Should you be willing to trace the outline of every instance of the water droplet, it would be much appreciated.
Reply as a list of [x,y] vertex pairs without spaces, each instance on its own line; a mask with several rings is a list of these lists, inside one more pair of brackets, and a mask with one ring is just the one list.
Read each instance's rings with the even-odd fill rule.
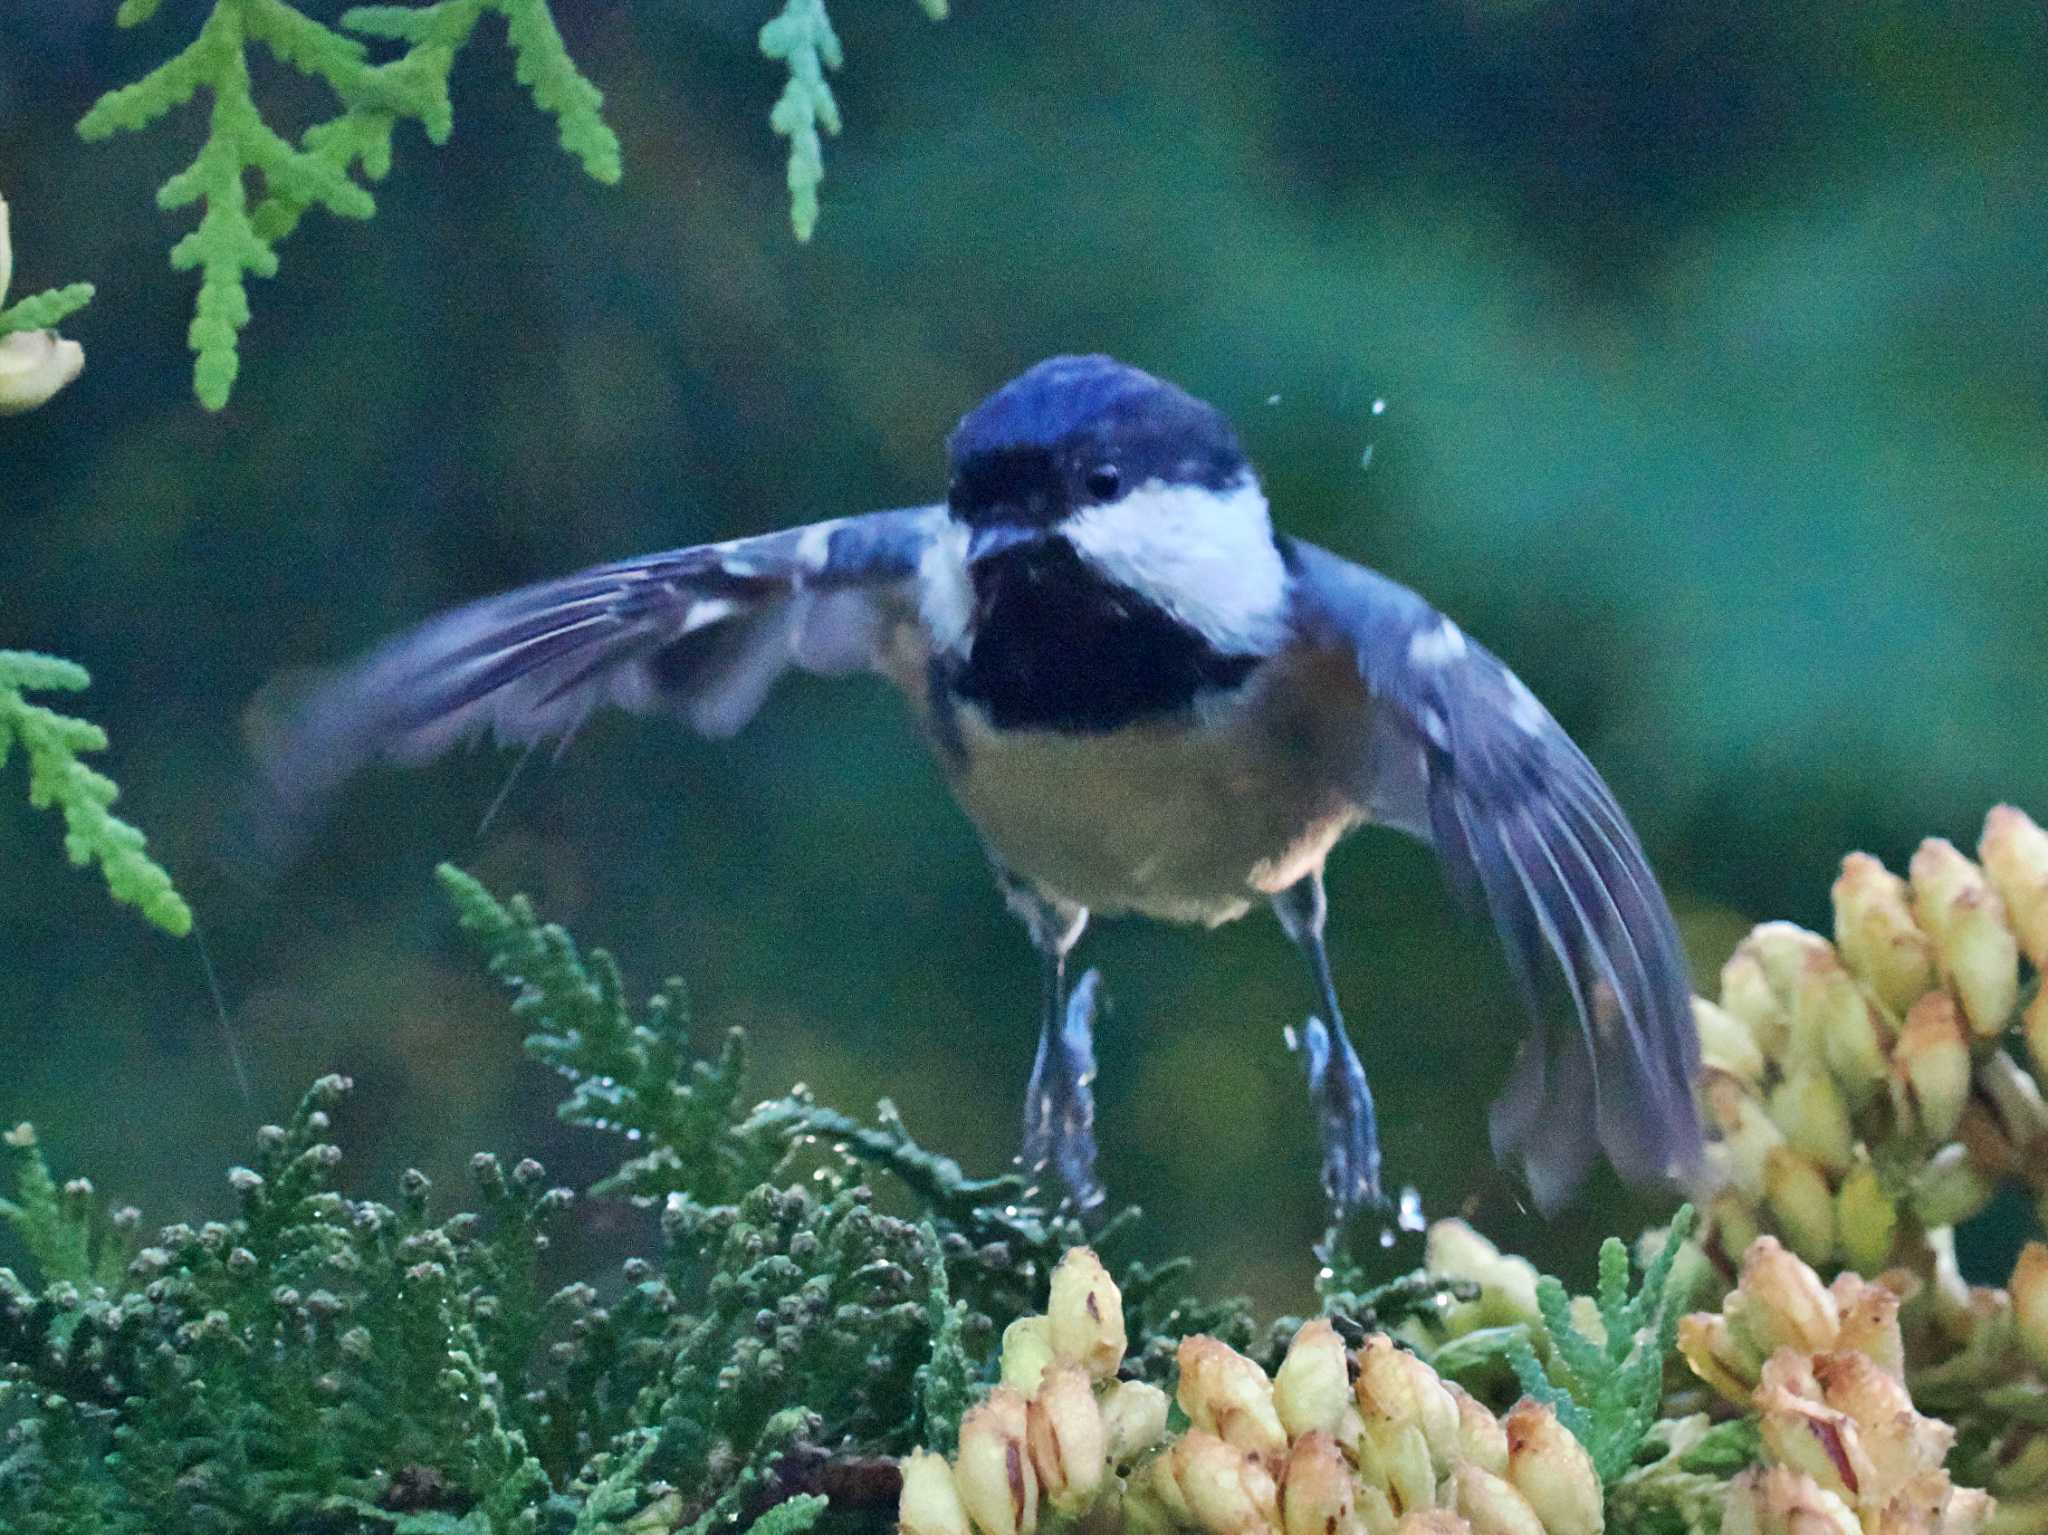
[[1331,1267],[1325,1266],[1319,1269],[1317,1276],[1317,1283],[1326,1283],[1334,1278],[1334,1271]]
[[1422,1207],[1419,1191],[1412,1186],[1404,1186],[1399,1197],[1397,1223],[1402,1231],[1419,1232],[1425,1230],[1427,1222]]
[[1361,469],[1368,469],[1374,456],[1374,445],[1368,444],[1363,451],[1360,462]]
[[1383,1227],[1379,1234],[1379,1245],[1384,1249],[1393,1247],[1397,1239],[1395,1231],[1390,1228]]
[[1290,1053],[1298,1051],[1300,1044],[1296,1029],[1290,1024],[1283,1026],[1283,1037],[1286,1047]]
[[1372,402],[1370,409],[1374,416],[1384,415],[1388,404],[1384,398],[1375,398]]
[[1282,397],[1279,393],[1275,393],[1268,396],[1265,401],[1265,404],[1270,407],[1279,405]]

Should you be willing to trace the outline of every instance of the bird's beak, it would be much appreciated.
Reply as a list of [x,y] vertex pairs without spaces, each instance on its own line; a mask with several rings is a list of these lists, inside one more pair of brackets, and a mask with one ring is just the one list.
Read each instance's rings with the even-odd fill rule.
[[998,554],[1039,540],[1043,535],[1043,529],[1013,524],[994,524],[975,529],[970,533],[967,551],[967,563],[971,565]]

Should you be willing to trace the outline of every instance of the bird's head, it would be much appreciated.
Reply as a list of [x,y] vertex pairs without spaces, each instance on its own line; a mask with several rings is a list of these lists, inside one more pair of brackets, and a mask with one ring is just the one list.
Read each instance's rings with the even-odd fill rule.
[[996,391],[963,418],[949,441],[949,512],[962,537],[966,575],[982,605],[998,583],[1061,578],[1064,571],[1165,613],[1225,653],[1265,652],[1278,642],[1285,580],[1263,491],[1230,423],[1220,411],[1171,384],[1102,355],[1048,358]]

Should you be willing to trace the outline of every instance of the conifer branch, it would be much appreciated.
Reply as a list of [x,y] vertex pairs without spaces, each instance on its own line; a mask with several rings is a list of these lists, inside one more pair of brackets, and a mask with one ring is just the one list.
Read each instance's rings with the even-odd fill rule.
[[25,693],[41,691],[79,691],[89,684],[87,672],[76,664],[38,653],[0,650],[0,767],[17,744],[29,764],[29,804],[38,809],[58,808],[66,825],[65,849],[75,867],[98,863],[113,899],[136,906],[149,921],[177,937],[191,930],[192,913],[165,870],[146,854],[146,835],[110,812],[119,786],[81,761],[80,754],[104,750],[108,741],[98,725],[28,702]]

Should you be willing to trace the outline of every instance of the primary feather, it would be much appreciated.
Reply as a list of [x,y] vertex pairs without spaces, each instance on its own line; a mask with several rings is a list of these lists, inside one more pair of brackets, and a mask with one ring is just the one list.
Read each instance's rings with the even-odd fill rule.
[[[1534,1031],[1491,1119],[1495,1151],[1524,1161],[1539,1207],[1553,1210],[1571,1193],[1599,1149],[1627,1176],[1646,1181],[1683,1174],[1697,1163],[1702,1147],[1690,1089],[1699,1064],[1688,977],[1674,922],[1630,826],[1597,771],[1513,673],[1409,589],[1310,544],[1285,539],[1300,620],[1314,640],[1352,653],[1376,713],[1373,750],[1360,788],[1368,814],[1430,840],[1455,887],[1486,909],[1500,934],[1513,974],[1534,1018]],[[1560,981],[1574,1019],[1558,1018],[1545,999]]]
[[778,678],[791,668],[834,674],[876,665],[888,629],[915,616],[915,567],[945,509],[922,507],[874,514],[622,561],[469,604],[402,635],[314,690],[268,755],[265,774],[283,811],[301,814],[349,774],[373,760],[422,761],[461,741],[488,734],[503,744],[529,744],[566,738],[603,706],[680,716],[705,736],[730,736],[752,717]]

